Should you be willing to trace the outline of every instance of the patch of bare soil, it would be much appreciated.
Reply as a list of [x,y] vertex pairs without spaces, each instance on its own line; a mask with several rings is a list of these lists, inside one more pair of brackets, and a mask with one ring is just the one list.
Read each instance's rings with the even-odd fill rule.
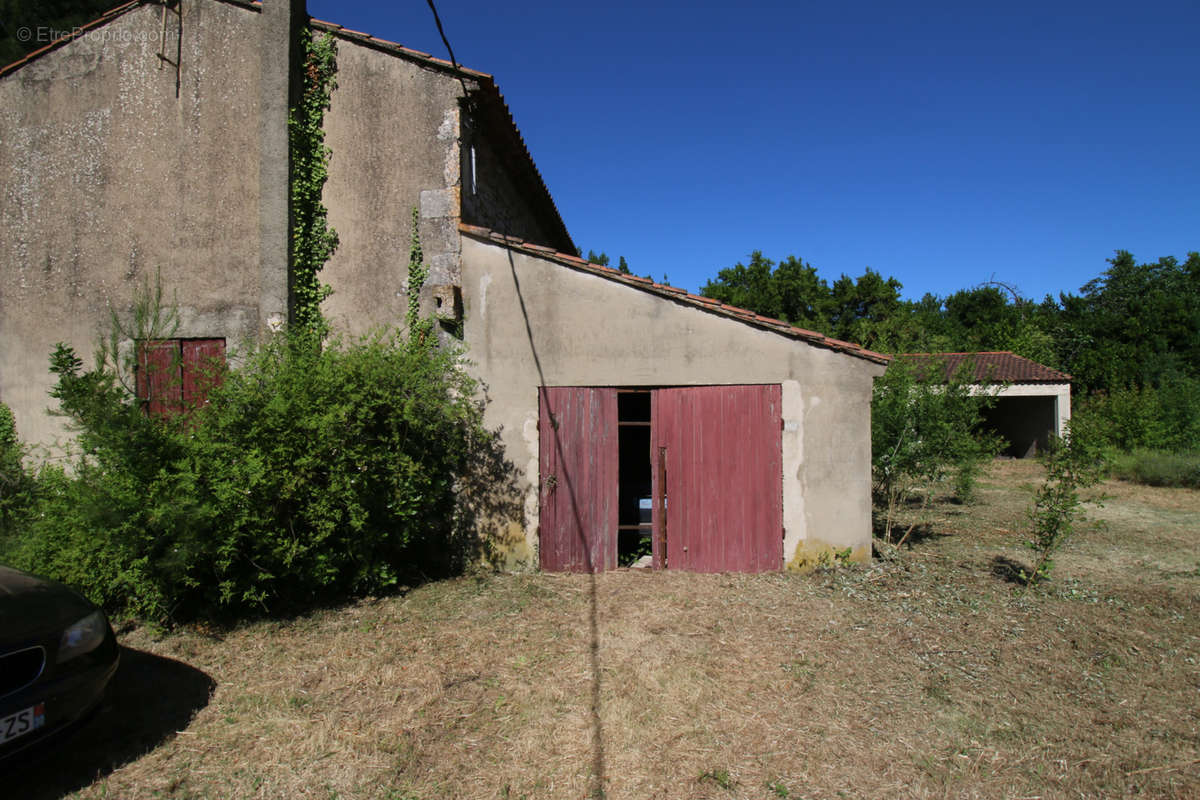
[[[286,623],[257,624],[223,634],[130,632],[124,644],[212,678],[212,695],[178,731],[130,749],[106,734],[128,709],[109,707],[79,736],[90,761],[50,760],[18,776],[12,797],[153,798],[787,798],[959,798],[1200,797],[1200,492],[1107,485],[1105,506],[1093,512],[1107,527],[1083,529],[1059,559],[1052,582],[1025,593],[1010,571],[1030,559],[1021,547],[1025,511],[1040,476],[1036,464],[997,462],[971,505],[939,504],[920,538],[865,568],[797,575],[705,575],[620,571],[599,575],[517,575],[472,577],[420,587],[403,597],[371,600]],[[91,770],[87,778],[44,793],[63,770]],[[171,700],[160,688],[145,693],[141,714]]]

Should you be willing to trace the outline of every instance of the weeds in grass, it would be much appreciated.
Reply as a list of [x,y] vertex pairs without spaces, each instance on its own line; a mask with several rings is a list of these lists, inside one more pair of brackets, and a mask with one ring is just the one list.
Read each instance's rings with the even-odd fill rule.
[[733,780],[728,770],[724,768],[715,768],[702,772],[698,777],[698,781],[702,783],[706,781],[711,781],[723,789],[727,790],[731,790],[734,784]]
[[791,797],[790,791],[781,780],[775,779],[766,784],[767,789],[776,797],[785,800]]

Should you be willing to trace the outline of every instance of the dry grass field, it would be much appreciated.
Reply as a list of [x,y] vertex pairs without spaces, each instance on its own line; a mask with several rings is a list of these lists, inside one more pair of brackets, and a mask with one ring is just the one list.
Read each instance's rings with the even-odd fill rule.
[[996,462],[972,505],[938,504],[929,525],[908,545],[863,568],[800,575],[703,575],[618,571],[601,575],[485,575],[426,585],[405,594],[230,631],[123,632],[124,659],[111,700],[92,722],[66,742],[71,755],[47,756],[3,780],[6,798],[292,798],[406,800],[441,798],[983,798],[1200,797],[1200,492],[1112,483],[1101,487],[1110,497],[1062,554],[1051,582],[1027,593],[1011,578],[1014,565],[1030,561],[1021,544],[1025,510],[1041,472],[1035,463]]

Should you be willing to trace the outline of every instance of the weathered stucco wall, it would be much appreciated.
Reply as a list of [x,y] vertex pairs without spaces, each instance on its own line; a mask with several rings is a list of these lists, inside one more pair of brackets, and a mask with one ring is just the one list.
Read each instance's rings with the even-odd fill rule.
[[[46,360],[55,342],[65,341],[86,357],[109,320],[109,308],[127,309],[136,286],[160,274],[167,301],[180,305],[183,336],[228,338],[233,354],[262,330],[281,324],[286,304],[282,258],[269,257],[262,243],[287,237],[260,181],[260,165],[279,165],[282,117],[271,123],[261,110],[286,94],[286,70],[272,69],[265,79],[261,53],[287,50],[267,29],[260,9],[233,2],[194,0],[167,12],[166,45],[161,46],[162,7],[135,8],[0,78],[0,175],[6,198],[0,210],[0,254],[5,272],[0,290],[0,399],[14,407],[23,439],[46,444],[63,434],[58,421],[45,415],[51,383]],[[337,41],[337,86],[324,124],[332,158],[324,197],[341,244],[321,276],[335,290],[323,308],[336,330],[353,335],[401,323],[407,306],[407,269],[413,207],[420,209],[419,231],[429,272],[422,304],[427,313],[434,306],[433,286],[460,284],[463,82],[449,69],[393,46],[319,26],[318,37],[331,30]],[[515,132],[472,131],[485,154],[475,185],[480,201],[499,205],[529,233],[545,228],[510,173],[527,165],[500,164],[484,141],[490,136],[516,140]],[[492,93],[477,98],[496,124],[510,125]],[[274,195],[287,189],[274,168],[268,188]],[[284,32],[287,14],[275,14],[274,26]],[[477,80],[466,74],[465,89],[478,92]]]
[[413,208],[421,210],[420,232],[426,263],[431,266],[430,283],[452,282],[458,278],[459,244],[459,99],[462,85],[448,73],[341,37],[337,41],[337,86],[325,119],[326,141],[332,152],[329,177],[324,193],[330,223],[339,234],[340,244],[321,276],[334,290],[323,309],[336,328],[354,334],[401,323],[407,306],[406,284]]
[[136,286],[160,274],[166,298],[180,304],[183,336],[225,336],[235,348],[258,328],[258,76],[259,11],[234,5],[190,2],[182,4],[182,17],[168,13],[166,56],[174,64],[160,61],[161,7],[136,9],[0,78],[0,270],[0,399],[13,407],[22,439],[47,444],[62,433],[58,420],[47,416],[50,351],[58,340],[71,344],[88,363],[99,333],[108,328],[109,308],[127,309]]
[[[329,177],[324,193],[330,223],[339,234],[340,245],[321,275],[334,291],[323,307],[336,329],[354,334],[402,323],[407,304],[407,272],[413,207],[419,208],[421,245],[429,272],[421,306],[426,313],[432,310],[432,286],[461,283],[460,221],[485,221],[499,229],[514,229],[532,241],[547,241],[549,221],[542,219],[518,186],[513,171],[527,169],[500,156],[490,141],[510,136],[510,131],[488,131],[471,122],[462,100],[464,84],[474,96],[479,86],[469,77],[462,81],[447,69],[398,53],[387,45],[376,46],[337,33],[337,83],[325,121],[326,141],[332,152]],[[472,103],[492,102],[478,95]]]
[[637,386],[779,383],[783,386],[784,562],[791,567],[806,567],[833,549],[852,548],[857,560],[869,558],[871,534],[870,505],[870,400],[873,377],[883,373],[884,366],[796,341],[701,309],[664,299],[579,270],[464,235],[463,260],[465,336],[474,370],[486,385],[488,426],[499,429],[508,455],[522,476],[525,505],[523,549],[532,564],[537,545],[538,385]]

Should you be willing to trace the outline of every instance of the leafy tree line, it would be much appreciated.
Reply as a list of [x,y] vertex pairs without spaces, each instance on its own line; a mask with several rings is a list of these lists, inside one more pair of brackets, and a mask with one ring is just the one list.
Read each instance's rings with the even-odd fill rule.
[[[610,259],[606,252],[597,252],[589,248],[586,258],[586,260],[594,264],[607,267],[611,266]],[[622,274],[629,275],[633,274],[624,256],[619,256],[617,264],[615,268]],[[670,285],[669,276],[664,274],[659,282],[665,285]],[[647,274],[641,277],[654,281],[653,275]],[[583,258],[583,253],[581,249],[577,249],[577,254]]]
[[1141,448],[1179,451],[1200,449],[1200,253],[1192,253],[1182,262],[1170,256],[1141,264],[1128,252],[1118,251],[1104,270],[1077,291],[1035,301],[999,281],[941,296],[929,294],[914,302],[900,298],[901,282],[868,269],[856,279],[843,274],[831,284],[810,264],[792,255],[777,264],[755,250],[748,261],[722,270],[700,290],[704,295],[886,353],[1008,350],[1073,375],[1078,412],[1095,415],[1103,424],[1099,428],[1113,448],[1126,451]]

